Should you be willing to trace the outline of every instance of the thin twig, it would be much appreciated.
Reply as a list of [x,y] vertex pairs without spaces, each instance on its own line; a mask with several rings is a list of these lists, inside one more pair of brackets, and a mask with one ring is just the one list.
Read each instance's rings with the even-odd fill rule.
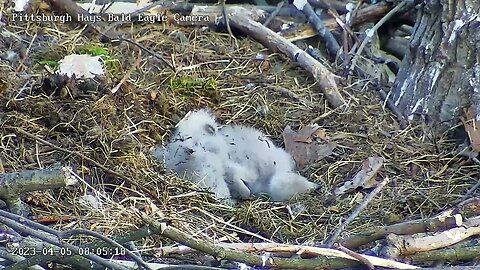
[[279,13],[284,5],[284,1],[280,1],[277,5],[276,9],[273,11],[265,21],[263,24],[263,25],[268,27],[268,26],[271,22]]
[[27,58],[30,51],[32,47],[32,46],[36,39],[38,34],[36,31],[31,41],[28,46],[26,51],[25,54],[20,61],[19,65],[17,67],[16,72],[20,72],[21,71],[23,67],[25,67],[24,63]]
[[222,6],[222,13],[224,21],[225,24],[228,32],[230,36],[234,40],[237,47],[238,47],[237,41],[235,36],[234,36],[230,26],[229,18],[227,13],[226,10],[226,0],[220,0],[220,2]]
[[356,208],[351,214],[337,229],[326,241],[326,245],[330,247],[335,243],[338,237],[344,230],[360,213],[372,200],[389,182],[390,181],[388,177],[384,177],[386,178],[380,183],[377,186],[371,193],[367,195],[361,204],[356,207]]
[[139,67],[141,60],[141,50],[138,50],[138,54],[134,64],[129,68],[123,77],[120,81],[115,87],[111,89],[111,93],[113,94],[117,92],[120,88],[130,77],[133,71]]
[[393,101],[390,97],[390,93],[387,95],[384,90],[380,89],[378,91],[381,97],[384,101],[384,103],[396,117],[399,122],[400,126],[402,130],[407,128],[408,124],[408,121],[400,111]]
[[286,97],[292,98],[293,99],[297,101],[299,101],[307,106],[312,108],[319,109],[319,107],[312,102],[300,96],[288,89],[280,86],[272,85],[265,85],[266,88],[277,92]]
[[126,38],[120,37],[116,38],[121,41],[124,41],[131,44],[136,46],[142,50],[146,52],[159,60],[166,64],[172,71],[177,72],[175,67],[174,66],[174,65],[169,62],[162,56],[152,51],[140,44],[132,40]]
[[247,235],[249,235],[265,241],[271,243],[275,243],[275,242],[262,236],[251,232],[247,230],[243,229],[228,222],[226,222],[221,219],[210,213],[209,212],[197,207],[193,207],[193,209],[197,210],[208,216],[213,219],[217,221],[238,231]]
[[480,187],[480,179],[478,179],[476,184],[471,188],[470,188],[463,197],[458,200],[455,200],[454,203],[459,203],[465,200],[474,192]]
[[402,1],[404,2],[399,3],[396,7],[391,10],[379,21],[370,29],[367,31],[365,36],[354,57],[352,60],[349,70],[353,71],[359,58],[368,42],[369,42],[376,31],[389,19],[396,13],[405,6],[407,5],[407,1]]

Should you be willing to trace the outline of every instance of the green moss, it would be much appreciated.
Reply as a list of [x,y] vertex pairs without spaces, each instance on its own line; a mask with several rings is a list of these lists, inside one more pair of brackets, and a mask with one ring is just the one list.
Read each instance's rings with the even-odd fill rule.
[[87,44],[80,46],[77,50],[77,52],[81,54],[86,54],[94,56],[104,56],[108,58],[110,57],[108,49],[97,44]]
[[59,65],[59,60],[60,60],[64,57],[65,53],[64,49],[62,47],[56,46],[54,47],[46,47],[40,51],[36,52],[31,55],[31,59],[42,66],[41,69],[43,69],[43,66],[47,66],[54,69],[58,67]]
[[104,62],[107,71],[114,76],[119,74],[121,72],[119,60],[113,57],[109,54],[109,49],[104,47],[100,44],[86,44],[81,46],[75,50],[80,54],[87,54],[93,56],[100,56]]
[[39,64],[48,66],[52,68],[56,68],[60,65],[59,64],[58,60],[52,60],[44,59],[46,60],[41,60],[40,59]]
[[194,108],[205,106],[212,106],[219,103],[221,99],[221,96],[217,81],[213,79],[208,79],[184,77],[174,77],[169,79],[168,84],[168,88],[160,91],[159,96],[155,99],[154,106],[155,110],[166,117],[170,118],[177,113],[183,113]]
[[183,77],[184,78],[171,78],[169,84],[170,89],[172,90],[175,95],[185,98],[185,102],[186,101],[191,98],[207,98],[214,103],[218,102],[220,98],[220,94],[218,88],[218,84],[216,80],[212,79],[195,79]]
[[104,61],[107,71],[111,74],[115,76],[121,73],[120,63],[118,59],[108,58],[110,59],[103,59],[103,56],[102,58]]
[[217,88],[217,83],[218,82],[213,79],[202,79],[182,78],[171,78],[169,84],[172,89],[185,90],[216,90]]

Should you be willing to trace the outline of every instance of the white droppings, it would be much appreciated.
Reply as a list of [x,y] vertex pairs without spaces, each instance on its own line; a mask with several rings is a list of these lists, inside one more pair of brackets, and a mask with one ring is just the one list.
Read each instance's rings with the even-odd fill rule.
[[479,93],[480,91],[480,64],[478,63],[477,63],[473,66],[472,70],[473,70],[471,77],[469,78],[469,82],[470,86],[472,86],[474,93]]
[[11,61],[17,58],[18,58],[18,54],[15,51],[9,50],[6,53],[6,60]]
[[24,11],[26,6],[29,2],[29,0],[16,0],[15,2],[14,0],[15,7],[14,5],[14,9],[17,13],[18,12]]
[[345,6],[346,10],[350,12],[353,12],[356,6],[355,4],[351,3],[347,3]]
[[375,32],[373,29],[368,28],[368,29],[365,30],[366,35],[370,38],[372,38],[374,36]]
[[244,263],[238,263],[239,269],[242,270],[247,270],[251,268],[249,267]]
[[398,106],[400,102],[400,101],[405,94],[408,86],[407,80],[404,80],[400,89],[400,93],[398,97],[395,101],[395,106]]
[[285,23],[283,24],[282,24],[280,28],[282,32],[283,31],[288,30],[290,27],[291,29],[292,23]]
[[471,87],[472,85],[474,93],[476,93],[480,92],[480,88],[479,90],[477,86],[476,88],[476,82],[475,78],[469,78],[469,83]]
[[303,10],[304,6],[307,4],[307,0],[294,0],[293,3],[294,6],[299,10]]
[[261,256],[262,264],[263,268],[265,266],[268,261],[270,257],[270,253],[268,252],[267,252]]
[[457,34],[461,28],[465,25],[465,22],[457,19],[458,20],[455,20],[451,35],[450,36],[448,40],[449,43],[451,43],[455,41],[457,37]]
[[[347,24],[350,24],[351,22],[351,18],[352,14],[351,12],[347,12],[347,14],[345,16],[345,20]],[[337,23],[340,21],[342,21],[338,18],[336,18]]]
[[419,107],[424,105],[424,103],[425,99],[423,97],[421,98],[416,102],[411,111],[413,113],[415,113]]
[[433,45],[434,41],[433,39],[431,40],[430,41],[430,42],[426,44],[424,52],[424,56],[425,54],[426,56],[431,49]]
[[[400,102],[400,101],[407,91],[408,88],[416,77],[417,72],[415,70],[413,74],[412,74],[407,78],[406,78],[402,84],[399,96],[398,97],[396,101],[395,99],[395,105],[398,106]],[[423,67],[422,69],[420,72],[424,71],[423,70]],[[415,83],[414,85],[416,85]]]
[[429,77],[431,78],[429,86],[427,93],[428,96],[430,96],[438,80],[440,73],[441,70],[443,70],[443,64],[437,63],[432,67],[430,71]]
[[[350,24],[351,22],[352,14],[355,9],[356,5],[355,5],[351,3],[347,3],[345,6],[346,10],[348,11],[345,18],[346,18],[345,20],[347,24]],[[337,21],[338,23],[338,20]]]
[[265,54],[261,53],[257,53],[255,57],[256,60],[266,60],[267,56]]
[[184,251],[188,251],[191,249],[187,246],[182,245],[178,247],[178,248],[180,252]]

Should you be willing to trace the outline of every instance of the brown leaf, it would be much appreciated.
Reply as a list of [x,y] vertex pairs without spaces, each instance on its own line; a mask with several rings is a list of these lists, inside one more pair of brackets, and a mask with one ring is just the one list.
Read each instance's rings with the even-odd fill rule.
[[320,129],[319,125],[309,125],[304,127],[297,132],[293,131],[288,125],[283,132],[283,135],[286,151],[291,154],[296,162],[299,169],[303,169],[305,166],[332,154],[333,149],[336,147],[336,143],[332,142],[318,140],[317,138],[328,138],[325,131]]
[[158,96],[159,92],[158,90],[152,90],[151,92],[150,90],[149,97],[151,101],[152,101],[156,100],[157,96]]
[[362,163],[362,168],[351,180],[347,181],[341,186],[335,189],[334,192],[335,195],[341,195],[350,192],[359,188],[365,189],[370,188],[376,185],[376,181],[375,178],[377,174],[383,163],[383,158],[379,157],[370,157]]
[[329,138],[325,130],[320,128],[316,130],[312,135],[324,141],[328,141],[329,139]]
[[461,119],[464,125],[465,130],[468,134],[470,141],[473,152],[474,151],[479,154],[480,150],[480,121],[476,120],[475,114],[476,116],[475,110],[473,106],[472,106],[465,110],[465,117],[461,117]]

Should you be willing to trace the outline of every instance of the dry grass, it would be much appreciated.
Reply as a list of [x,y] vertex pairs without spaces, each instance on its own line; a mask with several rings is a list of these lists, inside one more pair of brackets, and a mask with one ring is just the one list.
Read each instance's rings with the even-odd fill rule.
[[[75,188],[37,192],[28,195],[34,216],[69,217],[68,221],[60,222],[54,226],[60,229],[81,227],[112,235],[122,234],[140,226],[141,222],[134,213],[138,210],[171,222],[178,228],[200,238],[218,241],[263,241],[260,236],[279,242],[299,243],[320,242],[326,238],[362,199],[366,192],[360,191],[332,200],[328,193],[358,170],[363,160],[371,156],[381,156],[386,159],[380,176],[392,178],[391,183],[347,229],[345,236],[382,224],[430,216],[462,196],[477,181],[472,177],[480,173],[479,167],[460,166],[461,158],[453,156],[454,143],[443,138],[433,144],[420,127],[410,127],[404,131],[398,131],[398,124],[365,80],[343,88],[343,95],[349,99],[348,110],[332,111],[305,72],[280,55],[269,52],[251,39],[241,37],[238,49],[228,36],[204,29],[174,28],[168,26],[138,25],[122,28],[142,45],[174,62],[179,71],[175,74],[157,59],[143,52],[140,66],[116,94],[109,93],[135,61],[138,49],[128,43],[115,46],[96,44],[97,35],[82,35],[82,29],[72,25],[37,24],[10,25],[5,28],[17,36],[13,38],[0,37],[0,51],[13,50],[24,54],[29,41],[37,34],[23,68],[17,69],[18,61],[12,65],[3,59],[0,63],[0,161],[4,172],[43,168],[59,163],[74,166],[83,182]],[[245,123],[263,130],[281,144],[281,133],[286,124],[296,128],[314,122],[326,129],[329,136],[339,144],[333,155],[310,166],[304,173],[311,179],[324,185],[325,194],[309,195],[288,204],[273,204],[261,199],[246,202],[236,209],[218,204],[211,195],[164,171],[150,156],[151,147],[167,139],[176,122],[188,111],[199,107],[211,107],[225,123]],[[43,78],[53,78],[39,63],[38,59],[55,61],[86,46],[104,46],[115,63],[109,70],[107,78],[90,83],[76,82],[66,88],[48,93],[40,87]],[[13,132],[9,127],[17,127],[66,149],[80,152],[152,191],[161,201],[156,201],[132,186],[77,157],[55,150]],[[284,87],[317,106],[316,110],[272,90],[271,85]],[[95,195],[102,203],[102,208],[96,209],[79,203],[79,198],[87,194]],[[165,239],[153,238],[139,244],[145,250],[164,244]],[[196,88],[178,86],[182,82],[193,82],[196,78],[208,82]],[[299,215],[292,216],[286,207],[303,209]],[[254,232],[257,236],[245,234],[241,228]]]

